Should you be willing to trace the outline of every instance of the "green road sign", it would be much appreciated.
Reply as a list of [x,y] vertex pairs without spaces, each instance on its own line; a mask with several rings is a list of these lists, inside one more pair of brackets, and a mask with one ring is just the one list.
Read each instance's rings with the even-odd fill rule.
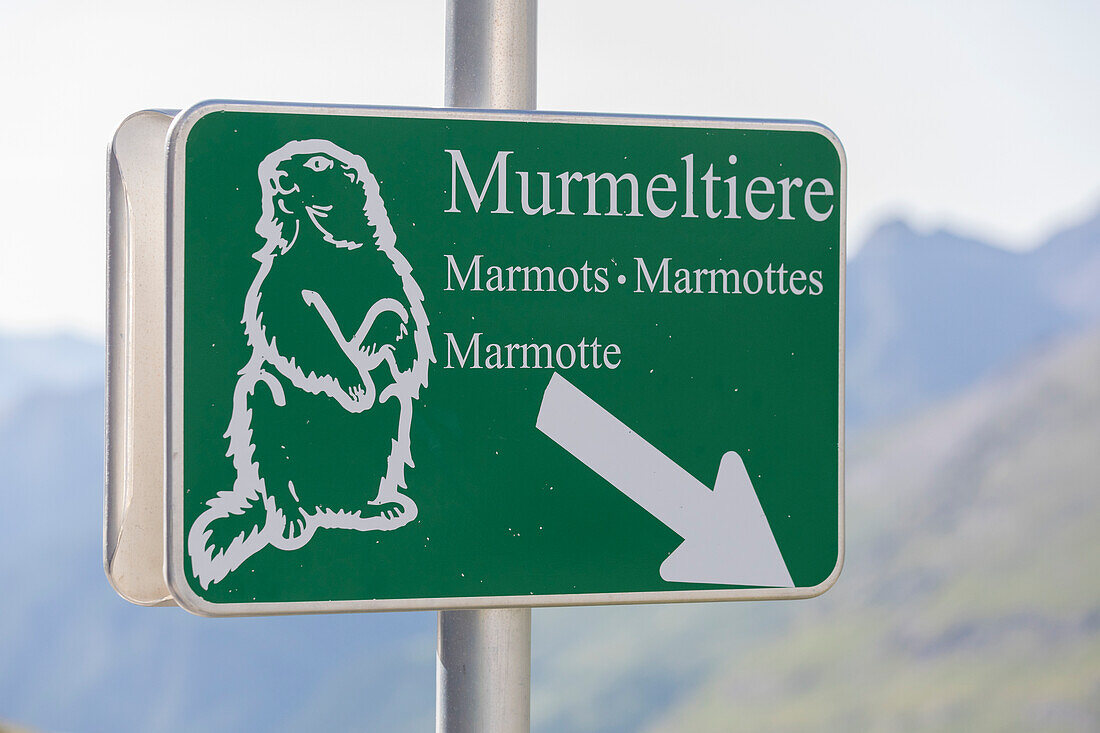
[[807,597],[835,582],[843,553],[843,328],[845,163],[837,137],[814,123],[368,108],[282,106],[211,102],[179,116],[169,135],[168,582],[180,606],[205,615]]

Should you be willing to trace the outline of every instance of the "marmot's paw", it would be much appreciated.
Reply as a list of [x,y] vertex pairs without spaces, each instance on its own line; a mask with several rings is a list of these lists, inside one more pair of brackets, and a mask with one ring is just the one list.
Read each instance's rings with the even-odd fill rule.
[[386,519],[396,520],[404,514],[405,510],[403,506],[396,502],[388,502],[383,504],[369,505],[368,512],[372,512]]
[[304,546],[312,536],[316,528],[315,524],[301,507],[291,509],[285,518],[281,510],[277,510],[272,518],[268,536],[272,545],[284,550],[293,550]]
[[281,533],[283,539],[291,542],[296,540],[304,534],[306,526],[306,516],[299,511],[299,516],[287,518],[285,525]]
[[368,399],[368,391],[363,384],[358,384],[348,388],[347,393],[352,400],[352,401],[357,403],[370,401]]

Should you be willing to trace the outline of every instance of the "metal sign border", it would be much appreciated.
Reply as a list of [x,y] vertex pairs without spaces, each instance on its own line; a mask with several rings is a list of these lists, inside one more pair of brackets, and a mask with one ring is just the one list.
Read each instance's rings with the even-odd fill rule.
[[[166,364],[165,381],[166,432],[165,577],[170,592],[180,606],[191,613],[206,616],[229,616],[535,607],[753,600],[805,599],[822,594],[834,585],[843,567],[845,552],[844,475],[845,471],[844,392],[847,167],[844,149],[835,132],[813,121],[518,111],[493,111],[468,109],[306,104],[210,100],[196,104],[176,116],[167,137]],[[835,147],[840,163],[839,202],[839,299],[838,550],[835,568],[823,582],[810,588],[754,588],[437,598],[275,602],[212,603],[194,593],[184,575],[185,532],[183,525],[183,408],[183,362],[184,195],[186,144],[190,130],[203,116],[222,111],[316,115],[510,121],[520,122],[796,131],[813,132],[826,138]]]
[[[108,166],[106,390],[104,448],[103,566],[109,582],[119,595],[134,604],[146,606],[175,605],[164,579],[164,392],[161,384],[164,373],[164,279],[166,267],[165,172],[164,146],[168,130],[178,111],[146,109],[127,116],[118,126],[108,149]],[[145,441],[136,438],[146,432],[153,434]]]

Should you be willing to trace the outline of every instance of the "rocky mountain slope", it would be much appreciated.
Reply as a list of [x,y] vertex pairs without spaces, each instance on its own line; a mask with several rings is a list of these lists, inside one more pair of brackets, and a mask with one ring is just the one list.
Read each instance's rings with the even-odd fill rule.
[[849,454],[846,567],[837,586],[821,598],[798,603],[546,611],[537,617],[536,718],[542,731],[801,731],[1000,730],[1089,731],[1100,725],[1100,495],[1100,334],[1094,331],[892,429],[858,439]]
[[[849,417],[847,565],[838,586],[818,600],[784,603],[558,609],[534,612],[533,720],[538,731],[699,730],[1095,730],[1100,724],[1100,622],[1097,525],[1100,490],[1100,336],[1084,334],[1100,315],[1100,217],[1058,235],[1034,253],[1013,254],[944,233],[920,235],[899,224],[883,228],[848,267],[848,393]],[[255,619],[200,620],[177,610],[132,607],[113,594],[100,568],[102,499],[102,346],[64,337],[0,338],[0,497],[0,719],[48,730],[428,730],[433,717],[435,615],[423,613]]]
[[1033,351],[1052,343],[1059,335],[1086,328],[1100,316],[1100,214],[1059,233],[1029,253],[1012,252],[944,231],[918,233],[900,221],[879,228],[850,263],[847,272],[846,396],[848,429],[856,430],[883,424],[953,394]]

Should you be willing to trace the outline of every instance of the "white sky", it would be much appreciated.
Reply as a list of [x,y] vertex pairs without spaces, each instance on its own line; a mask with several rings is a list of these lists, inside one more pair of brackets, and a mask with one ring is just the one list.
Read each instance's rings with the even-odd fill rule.
[[[610,2],[542,0],[539,21],[539,107],[557,110],[815,119],[832,127],[845,144],[849,165],[849,248],[854,250],[884,217],[903,216],[922,228],[945,226],[1017,248],[1032,246],[1051,231],[1100,209],[1100,83],[1100,3],[1090,2],[819,2]],[[66,329],[101,335],[104,309],[105,149],[113,130],[128,113],[147,107],[184,107],[206,98],[442,106],[444,2],[297,1],[233,2],[0,2],[0,161],[0,204],[7,224],[0,230],[0,330]]]

